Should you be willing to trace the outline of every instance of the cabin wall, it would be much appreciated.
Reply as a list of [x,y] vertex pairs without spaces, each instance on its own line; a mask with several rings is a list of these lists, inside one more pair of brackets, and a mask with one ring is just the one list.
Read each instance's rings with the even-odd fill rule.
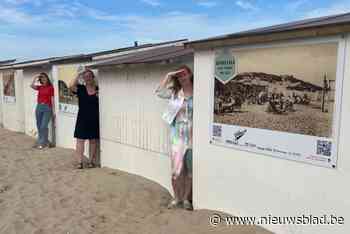
[[158,183],[171,191],[171,176],[169,154],[169,128],[161,118],[161,115],[167,104],[167,100],[159,99],[154,92],[160,81],[170,71],[179,65],[157,65],[140,65],[117,69],[103,69],[99,70],[100,99],[101,157],[102,166],[117,169],[142,176]]
[[3,77],[4,71],[0,73],[1,88],[2,108],[2,117],[3,127],[9,130],[19,132],[24,132],[25,120],[24,109],[23,86],[23,74],[22,70],[16,70],[14,79],[15,83],[15,92],[16,100],[13,102],[4,102],[4,96],[3,89],[4,91],[3,82]]
[[338,159],[338,165],[336,169],[330,169],[311,165],[262,155],[218,146],[209,143],[210,137],[210,125],[212,112],[211,105],[213,92],[211,82],[213,78],[215,54],[213,50],[196,51],[194,63],[195,68],[194,130],[194,199],[196,209],[208,209],[219,210],[239,216],[251,216],[258,217],[270,215],[280,217],[307,215],[321,216],[325,214],[330,215],[341,216],[345,218],[345,225],[264,225],[267,229],[280,234],[303,234],[316,233],[320,234],[337,233],[350,233],[350,226],[347,222],[350,218],[350,189],[347,185],[350,178],[350,146],[347,142],[350,137],[349,127],[350,107],[350,92],[346,92],[350,87],[350,39],[348,35],[341,43],[346,50],[345,61],[342,59],[337,62],[345,64],[345,70],[342,95]]
[[[67,114],[60,112],[57,107],[56,110],[56,146],[58,147],[74,149],[73,126],[74,121],[75,123],[76,116],[72,114]],[[58,74],[58,67],[59,66],[55,65],[52,68],[52,75],[54,79],[55,97],[55,106],[58,107],[59,103],[59,97],[58,92],[59,94],[58,79],[59,79]]]
[[[78,106],[73,106],[76,111],[75,113],[71,113],[65,112],[60,110],[59,93],[60,92],[58,83],[59,79],[64,79],[68,86],[70,81],[76,77],[71,76],[76,70],[77,72],[78,67],[88,65],[85,63],[69,63],[71,64],[54,65],[52,68],[52,76],[54,81],[55,95],[55,102],[56,124],[55,122],[56,127],[54,132],[55,136],[55,140],[56,146],[68,149],[75,149],[76,145],[76,140],[74,137],[74,133],[77,116]],[[86,141],[85,146],[85,150],[84,155],[88,157],[89,153],[89,148],[88,141]],[[98,79],[98,72],[94,71],[97,81]],[[97,156],[99,159],[99,150]]]
[[61,112],[59,109],[59,90],[58,81],[60,77],[57,75],[59,74],[58,69],[59,69],[63,67],[67,67],[70,69],[71,67],[76,68],[82,64],[68,64],[66,65],[54,65],[52,69],[52,76],[54,77],[55,95],[56,117],[56,146],[65,148],[70,149],[75,149],[75,143],[74,134],[75,124],[77,116],[77,114]]

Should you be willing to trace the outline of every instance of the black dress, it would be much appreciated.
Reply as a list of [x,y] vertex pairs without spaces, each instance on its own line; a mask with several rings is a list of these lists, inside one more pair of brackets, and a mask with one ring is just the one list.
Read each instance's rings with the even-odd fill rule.
[[[77,85],[77,91],[76,93],[78,97],[78,103],[79,109],[75,128],[74,137],[80,139],[99,139],[99,102],[97,93],[93,95],[89,95],[85,86],[83,85]],[[96,92],[98,89],[96,87]]]

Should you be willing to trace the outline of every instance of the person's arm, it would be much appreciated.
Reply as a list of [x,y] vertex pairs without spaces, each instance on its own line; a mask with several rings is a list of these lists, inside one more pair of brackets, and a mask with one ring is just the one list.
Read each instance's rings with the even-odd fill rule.
[[38,90],[38,86],[34,84],[37,82],[38,78],[38,76],[34,76],[34,77],[30,86],[32,89],[37,90]]
[[158,97],[165,99],[170,99],[173,92],[172,91],[172,90],[167,87],[167,86],[171,80],[172,77],[178,73],[179,73],[179,71],[175,71],[173,72],[169,72],[165,77],[160,83],[155,92]]
[[69,89],[74,93],[78,92],[77,91],[77,87],[79,83],[79,79],[81,75],[81,73],[79,73],[70,83],[69,85]]

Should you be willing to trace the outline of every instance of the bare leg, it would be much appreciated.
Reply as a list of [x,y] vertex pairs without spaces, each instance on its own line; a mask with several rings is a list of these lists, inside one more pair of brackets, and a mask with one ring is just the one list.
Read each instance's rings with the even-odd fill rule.
[[76,139],[76,154],[78,162],[81,163],[83,162],[85,145],[84,146],[85,140],[81,139]]
[[90,140],[89,141],[89,150],[90,162],[94,164],[96,163],[97,151],[97,141],[96,139],[92,139]]
[[174,192],[175,199],[177,199],[179,201],[183,201],[184,195],[184,178],[183,174],[181,174],[175,178],[173,176],[172,180],[172,184]]
[[184,169],[184,208],[187,210],[193,210],[193,207],[191,202],[192,200],[192,188],[193,184],[192,173],[192,151],[191,149],[187,151],[185,157],[185,165],[186,165]]
[[183,177],[185,177],[184,190],[184,196],[183,205],[184,209],[189,210],[193,210],[192,199],[192,176],[191,174],[187,174]]
[[175,178],[173,175],[172,180],[172,185],[174,192],[174,199],[168,206],[168,208],[175,208],[179,206],[179,204],[183,202],[184,192],[184,176],[182,172],[180,175]]

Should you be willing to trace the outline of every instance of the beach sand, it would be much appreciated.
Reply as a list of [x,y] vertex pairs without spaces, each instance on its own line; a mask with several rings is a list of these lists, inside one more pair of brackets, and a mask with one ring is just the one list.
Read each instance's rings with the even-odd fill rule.
[[73,169],[73,151],[64,149],[56,148],[39,151],[31,148],[34,143],[33,139],[22,134],[10,132],[0,128],[0,234],[85,234],[89,233],[152,234],[188,234],[193,233],[204,234],[208,233],[267,234],[271,233],[260,227],[254,226],[227,226],[222,224],[217,227],[211,227],[208,221],[210,216],[218,212],[203,210],[190,212],[179,209],[169,211],[166,207],[171,195],[159,185],[144,178],[116,170],[106,169],[95,169],[77,170]]

